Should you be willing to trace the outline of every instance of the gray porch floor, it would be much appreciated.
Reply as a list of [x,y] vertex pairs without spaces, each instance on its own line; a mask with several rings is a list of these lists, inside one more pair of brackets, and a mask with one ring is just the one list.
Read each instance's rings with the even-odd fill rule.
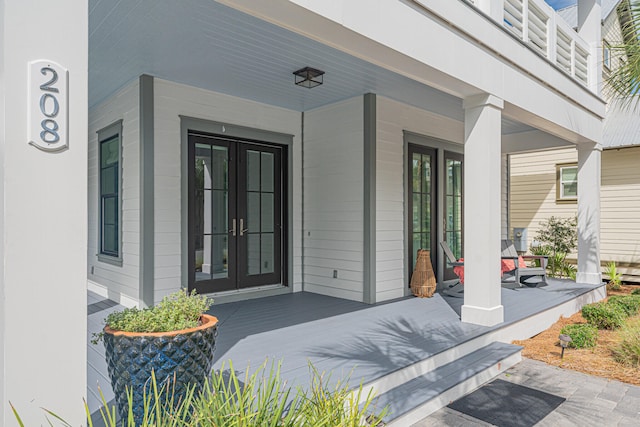
[[[304,292],[217,305],[209,311],[219,319],[219,332],[215,356],[215,368],[219,369],[223,363],[231,359],[236,370],[243,371],[250,365],[253,369],[268,359],[282,362],[282,375],[289,383],[304,386],[309,380],[309,361],[320,371],[331,372],[334,379],[349,376],[351,385],[369,382],[479,336],[559,305],[591,291],[599,286],[550,279],[549,286],[542,288],[502,289],[502,299],[506,322],[491,328],[461,323],[459,313],[464,299],[436,295],[432,298],[424,299],[410,297],[389,302],[371,305]],[[100,385],[108,401],[112,398],[105,366],[102,346],[88,345],[88,402],[92,412],[99,408],[96,393],[96,381]],[[93,308],[89,315],[89,334],[101,329],[104,317],[111,311],[122,308],[91,292],[88,302]]]
[[272,360],[282,360],[282,375],[290,381],[304,385],[309,377],[309,361],[320,371],[333,372],[334,377],[350,375],[351,383],[369,382],[483,334],[521,320],[593,290],[596,286],[551,279],[548,287],[540,288],[502,289],[505,322],[492,328],[462,323],[459,316],[463,298],[444,297],[439,294],[425,299],[411,297],[375,305],[371,305],[308,293],[299,293],[218,305],[214,305],[210,313],[219,318],[219,337],[215,355],[215,368],[219,369],[224,361],[231,359],[236,370],[243,370],[248,365],[255,367],[268,358]]

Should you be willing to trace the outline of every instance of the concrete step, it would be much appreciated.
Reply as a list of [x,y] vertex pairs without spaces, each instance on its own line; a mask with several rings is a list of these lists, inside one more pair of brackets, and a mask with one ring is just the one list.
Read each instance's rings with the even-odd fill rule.
[[521,347],[516,345],[494,342],[453,361],[410,380],[376,397],[375,402],[375,408],[382,408],[388,405],[389,411],[384,421],[387,426],[408,426],[416,422],[470,392],[494,378],[502,372],[521,361]]

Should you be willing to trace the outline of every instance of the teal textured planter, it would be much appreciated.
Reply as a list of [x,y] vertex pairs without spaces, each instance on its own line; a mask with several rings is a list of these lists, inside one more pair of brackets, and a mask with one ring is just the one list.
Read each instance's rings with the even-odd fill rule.
[[[174,402],[179,402],[190,386],[202,387],[212,368],[218,320],[211,315],[202,315],[201,320],[202,324],[195,328],[178,331],[154,333],[140,333],[115,331],[107,326],[104,331],[105,356],[119,414],[121,418],[126,420],[128,413],[127,389],[133,390],[133,411],[137,425],[142,420],[144,408],[143,398],[146,386],[150,384],[151,373],[154,372],[159,387],[169,380],[174,391]],[[151,392],[148,386],[145,391]]]

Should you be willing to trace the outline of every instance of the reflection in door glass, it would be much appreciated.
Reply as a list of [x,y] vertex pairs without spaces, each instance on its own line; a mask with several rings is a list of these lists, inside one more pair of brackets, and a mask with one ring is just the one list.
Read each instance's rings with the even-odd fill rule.
[[275,172],[274,153],[247,150],[247,222],[245,228],[247,228],[247,275],[254,275],[270,273],[275,271],[274,261],[275,253],[274,228],[275,220],[275,184]]
[[195,257],[195,277],[197,281],[228,277],[228,265],[227,261],[228,245],[228,153],[227,147],[213,146],[206,144],[196,144],[195,151],[195,178],[194,211],[195,221],[194,225]]
[[431,250],[431,219],[432,163],[431,155],[420,153],[413,153],[412,160],[412,253],[410,259],[411,271],[413,271],[413,264],[415,261],[417,250],[422,249]]

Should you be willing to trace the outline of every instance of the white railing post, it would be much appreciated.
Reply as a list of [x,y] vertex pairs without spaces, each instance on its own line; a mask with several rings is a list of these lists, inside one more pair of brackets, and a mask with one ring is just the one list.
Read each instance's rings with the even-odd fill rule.
[[601,25],[601,0],[578,0],[577,4],[578,10],[578,34],[588,45],[587,79],[589,88],[595,93],[599,93],[601,87],[602,75],[601,71],[598,65],[598,57],[597,52],[601,43],[601,34],[602,30]]
[[483,12],[490,17],[495,21],[501,25],[503,20],[504,0],[474,0],[474,4]]
[[575,78],[576,74],[576,44],[575,40],[571,40],[571,65],[570,70],[571,76]]
[[528,0],[523,0],[522,3],[523,16],[522,17],[522,39],[526,44],[529,40],[529,4]]
[[548,47],[547,54],[548,58],[552,63],[557,64],[557,31],[558,31],[556,22],[557,18],[557,14],[553,13],[550,17],[548,23]]

